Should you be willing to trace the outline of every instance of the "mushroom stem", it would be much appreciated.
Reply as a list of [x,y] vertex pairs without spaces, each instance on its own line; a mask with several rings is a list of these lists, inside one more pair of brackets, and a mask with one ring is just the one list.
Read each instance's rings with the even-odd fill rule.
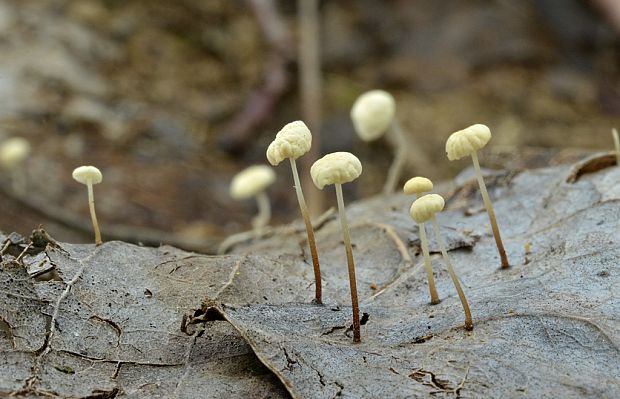
[[258,215],[252,220],[253,227],[256,232],[260,232],[269,222],[271,217],[271,208],[269,199],[266,193],[263,191],[256,194],[256,198],[258,207]]
[[396,147],[393,161],[389,169],[383,189],[383,194],[389,194],[394,192],[398,183],[400,177],[406,161],[407,141],[403,133],[400,123],[395,119],[390,126],[390,130],[394,136],[396,141]]
[[322,304],[322,287],[321,274],[313,228],[309,215],[299,178],[295,159],[289,158],[292,170],[295,188],[299,205],[306,229],[308,242],[310,249],[314,272],[315,282],[315,297],[314,302],[318,304]]
[[431,261],[428,246],[428,242],[425,230],[425,223],[419,223],[419,233],[424,260],[424,266],[427,274],[427,278],[428,282],[431,300],[430,304],[434,305],[440,302],[438,294],[436,288],[433,275]]
[[95,204],[94,199],[93,184],[89,181],[87,184],[88,196],[89,208],[92,222],[95,233],[95,243],[97,247],[102,244],[101,234],[100,231],[95,211]]
[[436,217],[433,215],[431,219],[435,233],[435,236],[438,243],[441,251],[449,273],[457,292],[464,310],[465,316],[465,329],[469,331],[473,330],[473,323],[471,314],[469,306],[466,298],[448,255],[445,245],[440,233],[439,226],[437,222]]
[[352,307],[353,321],[354,342],[361,342],[360,325],[359,310],[354,263],[349,229],[345,211],[341,184],[335,183],[335,187],[337,199],[339,214],[347,258],[349,280],[350,286]]
[[620,167],[620,141],[619,137],[618,132],[614,127],[612,130],[612,134],[614,142],[616,157],[616,165]]
[[482,176],[476,150],[471,155],[476,175],[483,200],[485,206],[489,217],[495,241],[501,260],[501,268],[506,269],[510,267],[500,234],[492,204],[485,184]]

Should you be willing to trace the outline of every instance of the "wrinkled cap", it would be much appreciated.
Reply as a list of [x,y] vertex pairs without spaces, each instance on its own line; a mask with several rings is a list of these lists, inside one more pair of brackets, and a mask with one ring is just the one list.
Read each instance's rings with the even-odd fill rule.
[[99,169],[93,166],[80,166],[73,171],[72,175],[73,179],[83,184],[97,184],[101,183],[102,179],[102,174]]
[[412,205],[410,209],[410,214],[413,219],[418,223],[423,223],[430,219],[434,214],[443,210],[445,203],[443,197],[437,194],[430,194],[421,197],[415,201]]
[[476,124],[451,134],[446,143],[446,152],[449,160],[457,160],[465,156],[467,156],[482,148],[487,144],[491,137],[490,129],[486,125],[480,124]]
[[428,192],[432,191],[433,187],[432,181],[427,178],[421,177],[413,177],[407,181],[403,187],[404,193],[408,195],[417,194]]
[[362,171],[362,165],[358,158],[354,155],[348,152],[334,152],[326,155],[313,164],[310,171],[313,181],[317,188],[322,189],[325,185],[349,183],[359,177]]
[[289,158],[294,160],[300,157],[309,151],[311,146],[312,138],[311,132],[303,121],[294,121],[284,126],[277,134],[274,140],[269,146],[266,153],[267,159],[271,165],[276,166],[285,159]]
[[0,162],[4,168],[11,169],[28,157],[31,151],[31,147],[28,141],[20,137],[15,137],[4,141],[0,147]]
[[372,141],[378,139],[386,132],[393,120],[395,115],[395,101],[391,94],[382,90],[372,90],[359,96],[352,107],[350,115],[355,129],[359,137],[364,141]]
[[270,185],[275,181],[276,176],[272,168],[265,165],[255,165],[247,168],[235,175],[231,183],[230,190],[230,195],[232,198],[240,200],[250,198],[265,190]]

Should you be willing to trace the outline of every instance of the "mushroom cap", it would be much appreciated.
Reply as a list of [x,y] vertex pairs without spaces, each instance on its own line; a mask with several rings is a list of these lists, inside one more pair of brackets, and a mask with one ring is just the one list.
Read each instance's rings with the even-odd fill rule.
[[465,156],[467,156],[482,148],[487,144],[491,137],[490,129],[486,125],[480,124],[476,124],[456,132],[452,133],[446,142],[446,152],[449,160],[457,160]]
[[93,166],[81,166],[73,170],[72,175],[73,179],[83,184],[97,184],[101,183],[102,179],[102,174],[99,169]]
[[29,143],[26,139],[19,137],[13,137],[3,142],[0,148],[0,162],[4,168],[10,169],[14,167],[30,155],[31,147]]
[[407,181],[403,187],[403,192],[408,195],[424,193],[425,192],[429,192],[433,190],[433,184],[431,180],[427,178],[423,177],[413,177]]
[[443,197],[437,194],[430,194],[421,197],[412,203],[410,210],[410,214],[413,219],[418,223],[423,223],[430,219],[434,214],[443,210],[445,203]]
[[356,100],[352,107],[350,114],[354,127],[359,137],[364,141],[372,141],[378,139],[386,132],[393,120],[395,115],[395,101],[391,94],[382,90],[373,90],[362,94]]
[[247,168],[235,175],[230,186],[230,196],[235,199],[240,200],[250,198],[265,190],[270,185],[275,181],[276,176],[272,168],[265,165],[255,165]]
[[300,157],[309,151],[311,146],[312,138],[311,132],[303,121],[298,120],[287,124],[278,132],[274,140],[269,146],[266,152],[267,159],[271,165],[276,166],[285,159],[289,158],[294,160]]
[[325,185],[349,183],[359,177],[362,171],[362,166],[360,160],[354,155],[348,152],[335,152],[326,155],[313,164],[310,171],[313,181],[317,188],[322,189]]

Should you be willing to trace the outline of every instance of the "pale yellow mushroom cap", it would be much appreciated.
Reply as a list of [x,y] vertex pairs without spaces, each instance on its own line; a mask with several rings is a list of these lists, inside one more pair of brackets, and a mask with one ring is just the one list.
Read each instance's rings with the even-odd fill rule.
[[265,190],[270,185],[275,181],[276,176],[272,168],[265,165],[255,165],[247,168],[235,175],[231,183],[230,190],[230,196],[235,199],[240,200],[250,198]]
[[80,166],[73,171],[72,175],[73,179],[83,184],[97,184],[101,183],[102,179],[102,174],[99,169],[93,166]]
[[15,137],[4,141],[0,147],[0,163],[4,168],[9,169],[13,168],[29,156],[31,151],[31,147],[28,141],[20,137]]
[[423,223],[430,219],[434,214],[441,211],[444,207],[445,203],[443,197],[437,194],[430,194],[422,197],[416,200],[412,205],[410,209],[410,214],[413,219],[418,223]]
[[269,146],[266,153],[267,159],[271,165],[276,166],[285,159],[289,158],[294,160],[300,157],[309,151],[311,146],[312,138],[311,132],[303,121],[294,121],[284,126],[277,134],[274,140]]
[[382,90],[372,90],[359,96],[352,107],[350,115],[355,129],[359,137],[364,141],[372,141],[378,139],[386,132],[393,120],[395,115],[395,101],[391,94]]
[[451,134],[446,143],[446,152],[449,160],[457,160],[465,156],[467,156],[482,148],[487,144],[491,137],[490,129],[486,125],[480,124],[476,124]]
[[313,181],[317,188],[322,189],[325,185],[349,183],[359,177],[362,171],[362,166],[360,160],[354,155],[348,152],[334,152],[326,155],[313,164],[310,171]]
[[413,177],[407,181],[403,187],[403,192],[408,195],[424,193],[425,192],[429,192],[433,190],[433,184],[431,180],[427,178],[421,177]]

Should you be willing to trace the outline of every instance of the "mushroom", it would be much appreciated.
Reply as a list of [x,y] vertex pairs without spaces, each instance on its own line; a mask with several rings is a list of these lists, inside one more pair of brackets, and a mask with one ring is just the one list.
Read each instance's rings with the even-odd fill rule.
[[421,201],[428,196],[419,197],[411,206],[410,211],[411,216],[418,225],[419,233],[424,260],[424,266],[426,271],[429,289],[430,297],[431,298],[430,303],[433,305],[438,304],[440,301],[436,288],[433,275],[432,268],[424,222],[430,218],[431,213],[428,208],[427,200],[424,200],[420,205],[419,201]]
[[416,199],[420,197],[418,196],[423,193],[433,191],[433,184],[431,180],[427,178],[423,177],[413,177],[407,181],[403,187],[403,192],[407,195],[415,195]]
[[312,136],[310,131],[303,121],[294,121],[284,126],[277,134],[274,140],[269,146],[266,152],[267,158],[271,165],[276,166],[281,163],[284,159],[289,159],[292,171],[297,198],[306,229],[308,242],[310,249],[314,272],[315,282],[315,297],[314,302],[318,304],[322,304],[322,287],[320,267],[317,250],[313,227],[310,218],[300,182],[296,164],[296,160],[308,152],[311,148]]
[[26,191],[26,181],[25,170],[21,167],[23,162],[31,153],[31,147],[29,143],[26,139],[19,137],[13,137],[3,142],[0,148],[0,163],[4,169],[8,170],[11,175],[11,182],[13,191],[19,195],[24,195]]
[[354,127],[360,139],[366,142],[377,140],[389,131],[394,135],[396,142],[396,148],[393,161],[390,167],[383,189],[384,194],[392,193],[395,189],[406,160],[407,141],[399,124],[395,117],[395,101],[391,94],[382,90],[371,90],[359,96],[353,105],[350,114]]
[[101,183],[102,179],[102,174],[99,169],[93,166],[80,166],[73,171],[72,175],[73,179],[80,183],[87,185],[89,206],[91,218],[95,234],[95,242],[97,246],[101,245],[102,243],[101,235],[95,211],[94,195],[93,190],[93,185]]
[[616,165],[620,167],[620,141],[619,137],[618,132],[614,127],[612,130],[612,134],[614,142],[615,149],[616,155]]
[[480,124],[476,124],[451,134],[446,143],[446,150],[448,159],[452,161],[457,160],[469,155],[472,159],[476,176],[482,196],[490,221],[495,241],[501,260],[501,268],[505,269],[510,267],[500,234],[492,204],[481,173],[477,155],[477,151],[485,146],[492,136],[490,130],[486,125]]
[[234,176],[230,186],[230,195],[233,199],[242,200],[255,197],[258,205],[258,215],[252,219],[252,225],[253,229],[256,233],[260,233],[264,227],[268,225],[271,218],[271,208],[269,199],[265,191],[275,180],[275,173],[271,167],[264,165],[254,165],[245,169]]
[[334,184],[337,198],[339,214],[347,258],[349,281],[350,285],[353,319],[353,329],[354,335],[353,342],[361,342],[359,311],[354,263],[349,229],[345,212],[342,191],[342,184],[350,182],[358,178],[362,171],[362,165],[358,158],[353,154],[346,152],[334,152],[326,155],[314,163],[311,168],[311,176],[314,183],[318,189],[322,190],[324,186]]
[[445,204],[443,197],[437,194],[429,194],[418,199],[412,204],[411,211],[411,215],[417,223],[421,223],[420,228],[424,230],[424,224],[429,218],[432,222],[435,233],[435,236],[441,251],[449,273],[457,292],[464,310],[465,316],[465,330],[473,330],[473,323],[470,310],[468,303],[448,255],[445,245],[440,233],[439,227],[434,213],[440,212],[443,208]]

